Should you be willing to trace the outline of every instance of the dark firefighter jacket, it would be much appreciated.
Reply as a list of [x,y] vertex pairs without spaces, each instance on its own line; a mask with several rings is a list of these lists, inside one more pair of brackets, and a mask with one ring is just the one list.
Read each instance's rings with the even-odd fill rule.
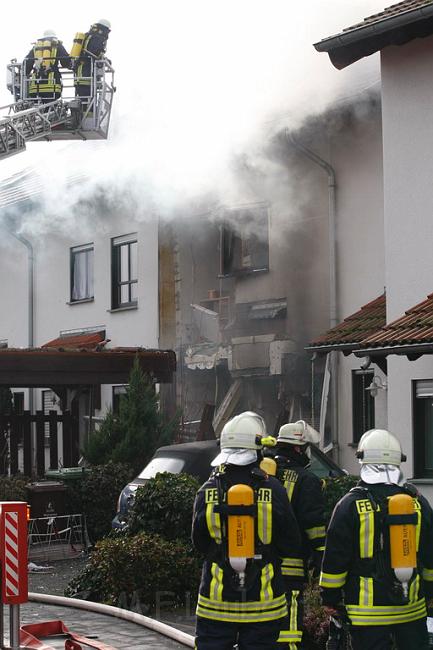
[[[221,466],[200,489],[195,499],[192,533],[192,540],[196,548],[205,555],[197,608],[197,616],[219,621],[232,622],[264,622],[279,619],[287,615],[287,609],[283,579],[281,573],[281,557],[299,554],[300,536],[294,515],[283,488],[274,477],[269,477],[255,464],[242,467],[227,465]],[[250,485],[254,490],[257,509],[255,517],[255,552],[262,559],[248,560],[246,587],[240,591],[236,586],[236,573],[231,569],[227,556],[227,515],[218,512],[218,507],[225,502],[228,488],[239,483]]]
[[25,61],[25,74],[28,78],[30,75],[29,94],[60,94],[62,90],[61,81],[61,75],[59,71],[59,64],[65,68],[71,68],[71,59],[61,41],[54,38],[43,38],[37,40],[34,46],[27,55]]
[[108,38],[110,30],[104,26],[94,25],[85,35],[82,48],[82,55],[80,56],[76,65],[76,84],[81,85],[91,85],[91,61],[102,58],[105,53]]
[[[327,533],[326,545],[320,579],[323,604],[333,606],[341,602],[343,593],[345,607],[353,625],[364,626],[399,624],[417,620],[426,616],[425,593],[429,598],[433,593],[433,512],[425,498],[418,494],[413,486],[402,487],[387,484],[367,485],[361,481],[335,507]],[[417,518],[416,533],[418,566],[409,583],[408,599],[403,599],[400,585],[394,577],[390,564],[389,527],[383,520],[383,513],[387,513],[387,497],[403,492],[410,493],[414,498]]]
[[290,446],[285,444],[277,447],[275,459],[277,463],[277,477],[283,485],[293,509],[301,533],[302,543],[300,555],[283,558],[282,567],[283,576],[290,585],[305,582],[307,575],[308,562],[311,560],[317,572],[320,571],[325,542],[324,496],[320,479],[302,464],[304,457],[307,464],[309,460],[306,455],[292,452]]

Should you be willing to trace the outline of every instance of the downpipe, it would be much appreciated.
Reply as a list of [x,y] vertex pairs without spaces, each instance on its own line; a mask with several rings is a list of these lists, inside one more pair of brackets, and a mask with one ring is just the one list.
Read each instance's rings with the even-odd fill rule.
[[[325,160],[296,140],[292,134],[286,129],[286,137],[289,143],[297,150],[314,163],[323,169],[327,175],[328,179],[328,215],[329,261],[329,294],[330,298],[329,313],[329,323],[331,329],[338,324],[337,311],[337,268],[336,245],[336,176],[334,168]],[[335,461],[339,464],[340,456],[338,422],[338,408],[337,404],[338,396],[338,363],[339,359],[337,351],[329,352],[330,356],[331,384],[330,388],[331,396],[331,430],[336,453]]]
[[146,616],[117,607],[112,606],[79,599],[29,592],[29,601],[42,603],[47,605],[51,605],[65,607],[71,607],[101,614],[107,615],[140,625],[164,636],[172,639],[186,647],[195,648],[195,640],[193,636],[161,622]]

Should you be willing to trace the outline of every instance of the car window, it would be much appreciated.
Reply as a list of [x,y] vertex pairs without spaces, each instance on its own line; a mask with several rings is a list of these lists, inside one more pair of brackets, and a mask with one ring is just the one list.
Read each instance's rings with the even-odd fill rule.
[[317,454],[312,449],[311,458],[311,463],[309,469],[320,478],[325,478],[336,475],[338,471],[331,464],[327,462],[326,456]]
[[185,460],[180,458],[162,457],[156,457],[151,460],[142,471],[137,478],[144,479],[149,479],[154,477],[158,472],[167,472],[175,474],[180,473],[183,469],[185,464]]

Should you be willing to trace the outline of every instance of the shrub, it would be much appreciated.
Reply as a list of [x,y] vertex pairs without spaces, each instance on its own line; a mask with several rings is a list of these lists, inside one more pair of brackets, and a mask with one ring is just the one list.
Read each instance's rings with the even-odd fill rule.
[[172,605],[179,605],[188,601],[191,593],[196,595],[200,574],[201,562],[192,550],[191,546],[182,542],[167,541],[159,535],[140,533],[133,536],[122,535],[112,536],[98,542],[90,557],[90,562],[80,574],[72,580],[65,591],[66,596],[87,599],[132,609],[145,613],[161,603],[161,599],[166,602],[170,600]]
[[137,490],[134,504],[131,510],[129,521],[129,533],[134,534],[142,531],[159,534],[169,540],[179,539],[188,542],[190,537],[193,507],[195,495],[200,486],[197,480],[188,474],[172,474],[164,472],[156,475]]
[[27,501],[26,485],[30,482],[31,479],[21,474],[11,476],[0,476],[0,501]]
[[131,467],[124,464],[110,462],[104,465],[91,467],[81,480],[68,486],[67,499],[67,508],[70,513],[82,513],[86,516],[88,531],[91,540],[95,542],[105,536],[111,529],[111,522],[116,512],[116,504],[121,491],[133,476]]
[[340,476],[342,477],[324,479],[325,512],[325,522],[328,524],[334,508],[337,503],[350,489],[356,485],[360,478],[352,475]]
[[155,390],[151,378],[143,374],[137,358],[130,373],[129,381],[125,395],[121,395],[119,413],[116,417],[110,411],[98,431],[92,434],[83,452],[85,458],[91,464],[99,464],[110,460],[114,462],[127,463],[133,467],[135,474],[139,473],[152,457],[157,447],[172,442],[176,428],[176,422],[166,423],[159,409],[159,397]]

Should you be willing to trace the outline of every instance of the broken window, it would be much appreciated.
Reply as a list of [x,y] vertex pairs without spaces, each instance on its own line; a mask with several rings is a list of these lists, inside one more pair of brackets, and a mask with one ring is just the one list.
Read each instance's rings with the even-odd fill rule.
[[259,271],[267,271],[269,267],[269,220],[267,207],[261,205],[260,207],[236,209],[227,209],[224,213],[224,222],[221,228],[221,240],[220,244],[221,258],[221,275],[226,276]]

